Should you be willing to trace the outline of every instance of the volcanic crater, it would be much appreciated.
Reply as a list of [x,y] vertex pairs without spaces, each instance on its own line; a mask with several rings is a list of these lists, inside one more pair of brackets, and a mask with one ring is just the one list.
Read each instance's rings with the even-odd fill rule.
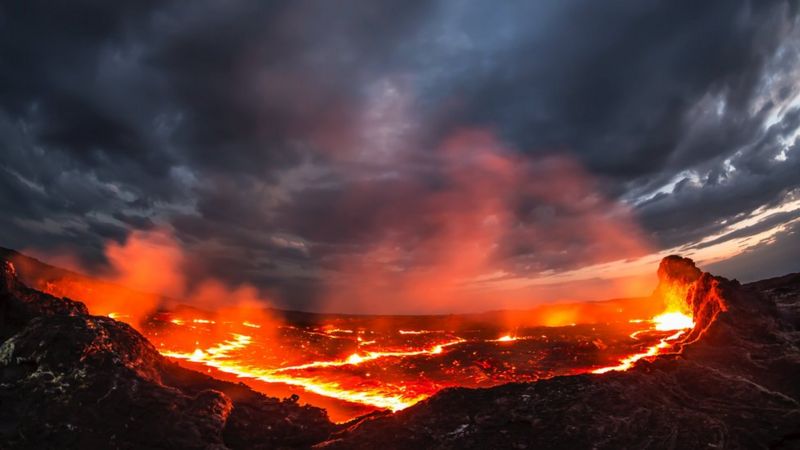
[[[188,307],[152,312],[145,320],[128,324],[124,312],[96,315],[81,302],[81,278],[6,251],[0,284],[0,402],[0,446],[18,448],[293,448],[365,449],[474,448],[797,448],[800,444],[800,274],[745,285],[700,271],[690,259],[670,255],[658,267],[659,284],[650,298],[602,302],[589,306],[601,320],[546,325],[535,320],[503,320],[502,313],[456,316],[386,316],[326,315],[273,311],[266,315],[243,311],[228,315]],[[543,317],[549,311],[541,310],[526,317]]]

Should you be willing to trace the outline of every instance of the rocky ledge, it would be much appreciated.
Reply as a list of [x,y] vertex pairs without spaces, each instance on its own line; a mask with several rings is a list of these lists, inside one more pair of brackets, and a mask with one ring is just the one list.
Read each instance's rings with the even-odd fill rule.
[[161,356],[150,342],[130,326],[106,317],[90,316],[82,303],[53,297],[28,288],[19,282],[11,264],[3,261],[0,276],[0,339],[4,340],[0,352],[0,448],[78,448],[82,449],[107,448],[138,449],[142,448],[251,449],[306,448],[326,438],[334,428],[323,409],[296,405],[295,399],[280,400],[264,396],[244,386],[217,380],[203,374],[182,368]]
[[685,301],[694,314],[696,327],[675,344],[674,352],[649,362],[643,360],[626,372],[558,377],[530,384],[510,384],[489,389],[448,389],[398,414],[376,413],[343,425],[331,424],[323,410],[261,395],[244,386],[225,382],[180,367],[161,356],[145,338],[126,324],[104,317],[90,316],[82,303],[53,297],[21,285],[10,262],[0,262],[0,448],[146,448],[269,449],[292,448],[349,449],[503,449],[548,448],[585,449],[800,448],[800,274],[746,285],[700,272],[689,259],[668,256],[659,267],[660,282],[656,295],[678,285],[686,288]]

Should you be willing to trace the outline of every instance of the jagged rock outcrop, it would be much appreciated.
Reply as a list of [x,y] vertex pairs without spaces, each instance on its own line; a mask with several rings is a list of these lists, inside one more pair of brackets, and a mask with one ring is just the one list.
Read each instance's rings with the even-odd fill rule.
[[322,409],[298,405],[292,400],[279,400],[256,393],[245,386],[224,382],[180,367],[161,356],[149,341],[130,326],[109,318],[89,315],[82,303],[53,297],[27,288],[19,282],[10,263],[2,262],[0,278],[0,332],[4,341],[0,347],[0,448],[148,448],[247,449],[306,448],[328,436],[334,427]]
[[37,317],[88,315],[88,311],[82,303],[66,299],[57,299],[49,296],[45,296],[19,282],[15,268],[10,262],[0,260],[0,342],[5,340],[25,327],[28,322]]
[[782,318],[775,304],[755,289],[699,271],[688,258],[667,257],[659,267],[660,289],[676,283],[689,283],[686,299],[698,325],[680,341],[674,355],[664,355],[651,362],[641,361],[629,371],[555,378],[528,384],[511,384],[488,389],[448,389],[398,414],[373,417],[356,423],[316,447],[328,449],[540,449],[710,449],[800,448],[800,333]]
[[657,270],[657,275],[659,280],[659,284],[656,289],[656,294],[666,286],[675,284],[684,285],[689,285],[698,279],[704,273],[696,267],[693,261],[689,258],[682,257],[677,255],[670,255],[662,259]]

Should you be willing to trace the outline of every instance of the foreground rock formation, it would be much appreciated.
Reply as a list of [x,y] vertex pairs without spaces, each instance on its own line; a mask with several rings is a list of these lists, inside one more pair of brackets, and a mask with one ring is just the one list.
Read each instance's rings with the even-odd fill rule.
[[34,291],[19,283],[11,263],[0,262],[0,448],[262,448],[387,449],[626,448],[677,449],[706,448],[800,448],[800,274],[743,286],[699,271],[690,260],[669,256],[659,267],[660,284],[655,293],[673,292],[677,285],[695,319],[696,327],[676,344],[673,354],[641,362],[629,371],[555,378],[530,384],[510,384],[489,389],[449,389],[397,414],[377,413],[344,425],[331,424],[323,410],[263,396],[242,385],[224,382],[180,367],[159,355],[155,348],[133,328],[109,318],[89,315],[83,304]]
[[18,282],[12,264],[3,261],[0,270],[0,339],[4,340],[0,348],[0,448],[131,448],[265,449],[286,448],[305,448],[327,437],[334,428],[324,411],[313,407],[297,405],[292,399],[282,401],[264,396],[244,386],[221,381],[180,367],[161,356],[147,340],[127,324],[105,317],[89,315],[84,305],[70,300],[58,299],[28,288]]

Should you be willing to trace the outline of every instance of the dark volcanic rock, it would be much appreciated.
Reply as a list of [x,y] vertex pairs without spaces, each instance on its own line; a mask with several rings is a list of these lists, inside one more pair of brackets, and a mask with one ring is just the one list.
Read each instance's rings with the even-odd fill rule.
[[0,352],[0,448],[240,448],[244,449],[305,448],[329,435],[333,427],[323,410],[263,396],[244,386],[225,382],[182,368],[162,357],[146,339],[130,326],[109,318],[89,315],[81,303],[52,297],[27,288],[17,281],[12,266],[3,262],[0,284],[0,331],[4,340]]
[[14,266],[10,262],[0,260],[0,342],[5,340],[25,327],[28,322],[37,317],[44,316],[62,316],[89,315],[84,304],[67,299],[57,299],[53,297],[44,295],[37,291],[30,289],[18,281]]
[[671,255],[662,259],[657,270],[657,274],[659,279],[659,285],[656,290],[657,293],[665,287],[674,284],[690,284],[697,280],[703,273],[696,267],[691,259],[682,257],[675,255]]
[[[659,266],[660,288],[674,282],[691,282],[686,299],[698,325],[681,340],[674,355],[665,355],[652,362],[642,361],[629,371],[555,378],[528,384],[511,384],[488,389],[450,389],[404,411],[360,421],[317,446],[326,449],[524,449],[528,448],[599,449],[707,449],[800,448],[800,333],[783,319],[775,303],[759,293],[757,286],[749,288],[699,271],[689,259],[669,257]],[[795,289],[791,303],[797,304],[800,300]]]
[[793,325],[795,329],[800,329],[800,301],[798,301],[798,295],[800,292],[800,272],[779,277],[760,281],[745,285],[746,288],[760,293],[771,300],[775,303],[783,320]]

